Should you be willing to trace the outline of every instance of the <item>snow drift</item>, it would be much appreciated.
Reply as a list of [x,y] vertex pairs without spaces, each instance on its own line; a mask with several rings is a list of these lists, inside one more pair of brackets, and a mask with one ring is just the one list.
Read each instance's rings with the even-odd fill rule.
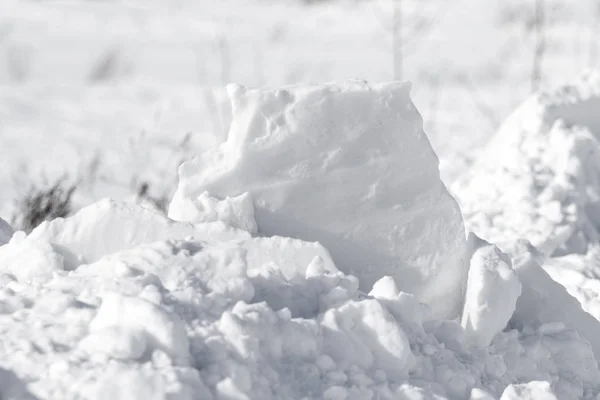
[[587,252],[589,244],[599,243],[600,208],[600,74],[591,72],[585,74],[576,81],[553,90],[537,94],[527,101],[508,118],[469,171],[452,189],[458,198],[468,228],[490,242],[499,243],[520,238],[526,239],[545,254],[556,255]]
[[249,192],[254,201],[256,221],[260,235],[279,235],[320,242],[329,250],[340,269],[359,278],[361,289],[368,290],[383,273],[392,276],[401,290],[413,292],[418,299],[429,305],[436,316],[454,317],[460,314],[467,266],[465,233],[459,208],[440,180],[437,159],[422,128],[422,120],[409,96],[410,84],[396,82],[372,86],[359,80],[340,84],[294,86],[278,89],[249,90],[236,85],[228,87],[232,104],[233,120],[227,140],[220,146],[181,166],[179,187],[169,209],[169,216],[177,220],[195,220],[204,192],[221,199]]

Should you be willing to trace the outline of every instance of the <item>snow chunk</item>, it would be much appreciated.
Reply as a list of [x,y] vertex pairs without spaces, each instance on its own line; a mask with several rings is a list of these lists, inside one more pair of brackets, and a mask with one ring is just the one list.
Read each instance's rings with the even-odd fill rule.
[[296,276],[302,276],[318,267],[312,263],[320,263],[319,269],[325,272],[336,272],[338,271],[328,251],[321,244],[314,242],[307,242],[300,240],[275,236],[268,238],[253,238],[242,242],[242,246],[247,250],[246,258],[248,263],[248,267],[250,271],[257,271],[269,265],[275,266],[286,278],[290,279]]
[[95,331],[81,341],[79,345],[80,348],[90,353],[100,353],[119,360],[138,360],[143,356],[147,348],[147,340],[144,331],[124,328],[119,326],[113,326]]
[[322,243],[331,253],[338,268],[359,278],[362,290],[367,290],[384,274],[393,277],[401,290],[413,293],[422,301],[430,305],[436,316],[453,317],[459,315],[467,266],[465,255],[466,240],[460,210],[439,178],[438,161],[422,128],[422,121],[409,96],[410,84],[396,82],[371,86],[362,81],[349,81],[343,84],[301,85],[275,90],[250,90],[233,85],[228,88],[233,108],[233,122],[226,142],[179,167],[180,183],[169,209],[169,217],[184,220],[190,215],[190,204],[205,192],[220,199],[249,192],[254,200],[256,220],[260,234],[288,236]]
[[125,296],[115,293],[109,293],[103,296],[102,303],[96,316],[89,326],[94,336],[87,339],[83,344],[86,349],[101,351],[116,358],[133,359],[139,358],[146,349],[146,343],[151,346],[151,350],[161,350],[170,355],[176,364],[188,365],[190,360],[189,343],[185,327],[180,319],[174,314],[168,312],[159,306],[140,298]]
[[91,263],[106,255],[141,244],[168,239],[182,239],[190,236],[200,240],[221,240],[246,239],[250,237],[248,233],[229,227],[220,222],[213,222],[205,224],[197,224],[177,222],[146,208],[142,206],[124,202],[119,202],[106,199],[89,206],[81,210],[73,216],[65,219],[61,218],[43,223],[32,231],[29,237],[33,239],[44,239],[53,244],[64,256],[67,269],[73,269],[83,263]]
[[243,193],[238,196],[232,197],[227,197],[223,200],[216,199],[207,192],[203,192],[196,198],[186,198],[182,199],[178,206],[178,212],[169,214],[177,220],[192,222],[210,222],[221,221],[232,227],[247,231],[251,233],[256,233],[257,227],[254,218],[254,208],[252,199],[249,193]]
[[553,391],[549,382],[541,381],[534,381],[524,384],[516,384],[508,386],[503,393],[500,400],[558,400],[554,392]]
[[477,249],[471,259],[467,285],[466,298],[462,318],[462,325],[468,337],[480,347],[487,347],[496,335],[504,329],[515,311],[517,300],[521,293],[521,283],[512,268],[510,259],[495,246],[487,244]]
[[[391,376],[400,374],[401,377],[414,362],[407,336],[386,309],[377,300],[365,300],[358,302],[349,302],[336,309],[330,310],[323,315],[322,321],[325,345],[338,366],[345,367],[356,365],[366,369],[374,368],[382,371]],[[354,349],[350,353],[348,349]]]
[[546,255],[558,255],[572,253],[586,253],[588,244],[600,242],[600,124],[600,73],[584,75],[573,83],[548,92],[536,94],[515,111],[503,124],[465,176],[461,177],[452,189],[460,202],[468,229],[494,244],[520,238],[526,239]]
[[4,400],[39,400],[34,396],[28,392],[26,382],[20,379],[11,371],[0,368],[0,398]]
[[4,244],[8,243],[14,233],[14,229],[6,221],[1,218],[0,219],[0,247]]
[[149,371],[145,369],[133,369],[125,365],[119,365],[109,364],[108,369],[100,379],[91,383],[85,390],[83,398],[89,399],[112,400],[148,399],[165,400],[193,400],[200,399],[213,400],[213,396],[200,380],[195,372],[168,369],[164,371]]
[[477,388],[473,388],[471,392],[471,394],[469,400],[497,400],[491,394],[484,390]]
[[18,232],[12,238],[8,244],[0,247],[0,274],[8,274],[22,283],[41,284],[48,282],[53,278],[55,273],[64,270],[63,258],[48,241],[41,239],[36,239],[25,236],[24,232]]

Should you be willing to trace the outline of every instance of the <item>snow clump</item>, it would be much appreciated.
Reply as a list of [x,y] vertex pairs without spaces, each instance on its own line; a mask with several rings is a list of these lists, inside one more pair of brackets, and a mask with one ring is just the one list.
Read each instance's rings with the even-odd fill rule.
[[358,277],[361,288],[366,291],[383,275],[391,275],[401,289],[415,294],[419,300],[429,305],[433,314],[439,317],[457,317],[460,313],[468,264],[466,257],[466,237],[460,210],[440,179],[437,158],[422,128],[422,119],[409,97],[410,84],[398,82],[374,85],[361,81],[349,81],[341,84],[301,85],[275,89],[250,90],[238,85],[228,86],[232,106],[233,120],[226,142],[181,166],[179,187],[169,208],[169,216],[177,220],[199,220],[198,215],[206,215],[206,192],[220,200],[249,193],[254,201],[256,223],[260,235],[278,235],[319,242],[330,251],[337,266],[343,271]]

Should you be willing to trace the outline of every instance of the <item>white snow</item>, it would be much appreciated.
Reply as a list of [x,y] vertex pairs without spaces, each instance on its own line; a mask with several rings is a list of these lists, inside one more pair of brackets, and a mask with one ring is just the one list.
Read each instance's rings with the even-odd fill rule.
[[73,269],[83,262],[93,262],[105,255],[137,245],[159,240],[174,239],[182,239],[189,236],[193,236],[197,239],[211,239],[218,240],[243,239],[251,237],[248,233],[226,225],[218,221],[209,222],[205,224],[179,223],[171,220],[160,214],[147,208],[133,204],[118,202],[106,199],[82,209],[72,217],[65,219],[61,218],[41,224],[30,233],[29,238],[46,240],[52,243],[55,249],[64,256],[67,269]]
[[[110,293],[102,296],[102,302],[95,317],[90,324],[91,337],[83,339],[84,345],[89,352],[100,351],[110,356],[121,359],[136,359],[142,356],[145,351],[152,353],[155,349],[163,351],[171,357],[176,364],[189,365],[189,343],[184,323],[174,315],[162,309],[158,300],[158,305],[142,298],[124,296],[114,293]],[[126,346],[120,347],[124,341]]]
[[[171,211],[193,222],[174,221],[140,205],[107,200],[89,206],[73,216],[44,223],[28,235],[18,231],[0,250],[0,394],[3,398],[118,399],[408,399],[595,399],[600,393],[600,322],[582,310],[580,303],[542,269],[546,257],[525,240],[511,237],[495,246],[471,234],[467,242],[456,206],[439,180],[436,160],[415,119],[395,119],[408,144],[421,137],[424,155],[408,153],[426,174],[433,189],[415,185],[423,194],[412,200],[408,191],[400,193],[410,206],[445,204],[440,222],[426,226],[427,214],[406,230],[406,241],[392,242],[399,247],[420,244],[419,251],[436,249],[430,238],[434,227],[446,238],[446,222],[455,230],[469,274],[449,274],[451,283],[426,278],[426,273],[463,270],[441,267],[456,254],[423,257],[424,276],[416,279],[375,259],[369,272],[375,282],[366,288],[359,267],[356,275],[349,273],[347,253],[339,261],[326,245],[340,242],[311,242],[284,236],[261,237],[265,207],[278,192],[289,196],[296,182],[288,177],[275,184],[273,159],[287,165],[310,153],[296,130],[277,130],[283,144],[274,146],[269,158],[247,150],[223,154],[252,162],[268,184],[260,186],[258,171],[234,169],[242,179],[254,178],[248,188],[241,185],[232,193],[212,193],[212,186],[198,183],[211,177],[202,173],[220,165],[185,174],[198,160],[181,169],[189,196],[178,195]],[[357,112],[356,101],[376,115],[385,89],[408,97],[407,87],[396,83],[375,88],[359,83],[283,89],[298,96],[292,108],[305,119],[287,121],[286,126],[320,125],[324,117],[317,112],[303,114],[302,101],[325,90],[340,101],[333,110]],[[289,198],[294,209],[314,224],[345,216],[335,200],[343,197],[336,184],[357,192],[371,177],[349,166],[355,181],[337,180],[328,183],[323,172],[302,183],[330,189]],[[351,144],[372,128],[349,129],[349,121],[339,117],[326,132],[341,136],[324,144],[341,145],[360,154]],[[391,197],[370,207],[372,212],[380,211],[370,228],[376,236],[378,227],[389,228]],[[453,286],[458,293],[423,303],[422,281],[431,287],[427,293],[443,294]],[[251,126],[264,123],[257,108],[240,115],[252,119]],[[300,154],[279,152],[293,148],[282,139],[297,140]],[[461,318],[447,319],[438,316],[456,307]],[[390,156],[371,159],[385,167],[394,166]],[[252,150],[257,141],[277,140],[269,136],[244,143]],[[235,112],[233,134],[244,130]],[[257,91],[252,96],[276,96],[277,91]],[[277,205],[282,221],[287,221],[283,203]],[[334,169],[328,173],[344,177],[347,171]],[[366,218],[347,214],[361,223],[370,223]],[[219,180],[236,179],[222,171]],[[406,178],[404,169],[392,171]],[[412,265],[412,273],[423,272]]]
[[495,336],[504,329],[515,311],[517,300],[521,294],[521,283],[512,268],[511,260],[494,245],[484,244],[476,250],[471,258],[465,298],[465,303],[462,315],[462,325],[471,342],[482,347],[487,347]]
[[196,198],[185,198],[180,201],[177,212],[171,212],[186,218],[177,218],[192,222],[209,222],[222,221],[233,227],[247,231],[254,234],[257,229],[256,222],[254,219],[254,208],[252,198],[248,192],[243,193],[235,197],[226,197],[222,201],[213,197],[207,192],[203,192]]
[[506,120],[473,166],[455,185],[453,192],[457,194],[468,228],[486,240],[496,243],[522,238],[528,240],[546,255],[556,255],[587,252],[589,243],[598,243],[600,236],[598,232],[599,219],[598,206],[600,199],[600,118],[597,111],[600,106],[600,74],[588,72],[572,83],[535,95],[527,101]]
[[500,400],[558,400],[556,396],[551,388],[549,383],[544,381],[533,381],[528,383],[511,385],[506,389],[502,395]]
[[198,219],[197,210],[189,204],[199,202],[206,191],[213,197],[239,196],[248,191],[254,201],[256,221],[260,235],[279,235],[319,242],[329,250],[338,268],[359,278],[361,289],[368,290],[381,275],[392,275],[401,290],[413,293],[430,307],[436,317],[454,317],[459,316],[468,262],[465,258],[466,240],[461,214],[455,201],[448,193],[439,176],[438,161],[422,128],[422,120],[409,96],[410,84],[397,82],[375,85],[360,81],[348,81],[340,84],[299,85],[277,89],[251,90],[235,85],[228,86],[232,104],[233,118],[227,140],[216,149],[209,150],[181,166],[179,186],[169,209],[169,217],[190,222]]
[[513,267],[522,284],[522,293],[517,301],[516,308],[510,324],[518,329],[528,326],[538,327],[559,323],[559,326],[565,326],[576,331],[588,342],[595,357],[588,356],[590,362],[596,363],[600,356],[600,326],[597,320],[582,309],[581,305],[575,298],[571,297],[565,288],[554,280],[550,276],[542,267],[544,257],[528,242],[524,240],[519,240],[504,248],[511,256]]
[[[598,1],[546,0],[541,79],[543,92],[534,95],[507,120],[492,140],[488,140],[507,113],[530,95],[535,1],[402,1],[402,60],[393,59],[392,1],[260,1],[116,0],[107,2],[3,0],[0,15],[0,217],[11,221],[30,185],[40,188],[62,175],[79,182],[73,201],[75,211],[107,196],[121,200],[128,197],[151,210],[117,201],[102,201],[67,219],[48,222],[27,237],[0,219],[0,399],[170,399],[408,399],[578,399],[600,399],[600,245],[599,192],[600,73],[591,73],[552,90],[544,85],[563,81],[584,67],[598,65]],[[397,179],[409,177],[407,165],[422,168],[414,174],[417,189],[440,188],[439,202],[460,214],[438,181],[438,157],[443,178],[462,205],[467,229],[488,241],[464,240],[463,225],[417,223],[391,236],[397,213],[389,204],[399,197],[417,211],[428,199],[413,197],[411,190],[390,196],[391,188],[370,186],[387,166]],[[289,84],[363,78],[378,82],[397,78],[398,66],[415,87],[398,104],[405,119],[383,133],[372,127],[391,112],[375,104],[382,85],[371,85],[372,97],[346,90],[323,112],[298,111],[310,95]],[[175,190],[177,165],[193,156],[220,153],[213,148],[227,140],[249,164],[232,164],[238,177],[255,178],[253,187],[231,185],[220,192],[204,188],[216,171],[195,160],[185,177],[194,190],[178,198],[177,209],[185,221],[172,221],[156,213]],[[293,221],[299,213],[311,227],[342,220],[345,232],[356,232],[367,247],[384,251],[365,255],[357,246],[341,251],[320,237],[300,235]],[[265,210],[255,192],[289,195],[287,188],[303,183],[313,191],[288,201],[294,210],[278,209],[284,226],[275,221],[263,232]],[[401,279],[380,254],[398,255],[399,249],[417,254],[440,251],[438,259],[419,259],[419,272],[444,272],[435,279],[419,275]],[[233,139],[227,134],[232,115],[224,85],[232,81],[269,89],[238,89],[233,99],[248,101],[232,117],[255,117],[251,124],[239,123]],[[319,138],[306,124],[320,127],[344,123],[321,153],[294,135],[276,140],[285,130]],[[461,279],[451,249],[441,249],[438,234],[465,246]],[[277,100],[265,111],[261,99],[279,93],[294,93],[293,118]],[[333,171],[345,180],[305,182],[297,177],[316,172],[319,179]],[[427,138],[408,145],[406,141],[423,133],[411,101],[422,111]],[[405,158],[358,157],[374,147]],[[372,194],[374,209],[343,210],[344,201],[367,205]],[[142,183],[158,201],[138,195]],[[430,284],[431,299],[413,282]],[[309,86],[311,88],[347,87],[348,83]],[[273,161],[290,168],[280,177]],[[357,169],[340,170],[335,163],[340,160]],[[351,150],[350,155],[334,153],[338,145]],[[357,119],[368,123],[348,130]],[[381,163],[364,168],[365,159]],[[269,132],[265,116],[275,123]]]
[[[40,398],[143,398],[147,396],[176,399],[247,398],[275,399],[320,398],[372,399],[467,398],[476,387],[498,398],[509,384],[536,379],[548,381],[562,398],[583,398],[599,392],[600,374],[587,342],[581,340],[575,331],[559,324],[527,325],[519,330],[497,331],[490,345],[481,345],[475,353],[471,336],[455,321],[431,320],[427,306],[419,303],[413,295],[399,291],[392,277],[382,277],[368,296],[358,290],[358,279],[335,270],[328,260],[315,255],[304,272],[287,278],[277,263],[258,262],[247,250],[249,240],[204,242],[190,239],[161,241],[137,245],[101,257],[96,263],[80,265],[71,272],[57,271],[52,279],[38,284],[15,277],[3,290],[2,299],[16,305],[0,313],[0,366],[27,380],[27,391]],[[305,246],[290,246],[287,238],[259,238],[256,247],[268,240],[263,257],[276,249],[288,259],[307,260]],[[87,220],[102,226],[115,218],[97,207],[98,218]],[[476,258],[487,271],[499,270],[496,259]],[[21,379],[2,390],[19,390]],[[26,270],[28,253],[21,253],[21,266]],[[120,206],[116,205],[109,212],[119,215]],[[25,245],[27,238],[7,246]],[[45,246],[40,242],[34,241],[26,246]],[[147,228],[155,223],[146,219]],[[198,225],[209,232],[209,225]]]
[[[62,255],[58,253],[48,241],[25,236],[24,232],[17,232],[7,245],[0,246],[0,272],[21,282],[28,282],[34,284],[41,284],[51,280],[56,272],[64,270],[64,260]],[[26,259],[27,267],[23,267],[23,263]]]
[[[467,227],[488,240],[508,249],[513,241],[520,238],[530,241],[539,253],[536,263],[542,266],[549,275],[535,277],[543,287],[552,279],[564,286],[581,304],[584,310],[600,320],[600,281],[598,274],[600,263],[600,223],[598,217],[600,198],[600,120],[598,112],[600,105],[600,73],[589,70],[570,82],[534,95],[509,117],[470,170],[453,187],[464,213]],[[562,312],[563,302],[572,303],[569,309],[578,307],[564,292],[556,297],[565,299],[559,303],[549,296],[547,301],[554,304],[553,308],[540,314],[560,320],[570,326],[580,326],[579,331],[591,341],[598,355],[597,331],[582,333],[590,328],[589,317],[570,311]],[[540,287],[537,291],[544,297],[549,288]],[[530,313],[532,318],[539,317],[538,311]],[[569,321],[576,314],[579,322]]]

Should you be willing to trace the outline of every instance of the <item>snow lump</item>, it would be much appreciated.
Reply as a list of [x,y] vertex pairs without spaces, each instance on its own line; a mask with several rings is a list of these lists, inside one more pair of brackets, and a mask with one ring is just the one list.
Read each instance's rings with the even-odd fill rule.
[[368,290],[383,274],[392,276],[401,290],[413,292],[419,300],[429,305],[435,316],[456,317],[460,312],[468,261],[465,257],[466,241],[461,213],[455,201],[448,193],[439,176],[438,161],[422,128],[422,119],[409,97],[410,84],[397,82],[374,85],[361,81],[349,81],[339,84],[301,85],[275,89],[251,90],[232,84],[228,88],[232,104],[233,118],[227,141],[181,166],[179,187],[169,208],[169,217],[179,220],[195,220],[206,212],[196,211],[193,204],[206,208],[205,192],[222,200],[249,192],[254,202],[256,222],[260,235],[278,235],[319,242],[329,250],[338,268],[359,278],[361,289]]

